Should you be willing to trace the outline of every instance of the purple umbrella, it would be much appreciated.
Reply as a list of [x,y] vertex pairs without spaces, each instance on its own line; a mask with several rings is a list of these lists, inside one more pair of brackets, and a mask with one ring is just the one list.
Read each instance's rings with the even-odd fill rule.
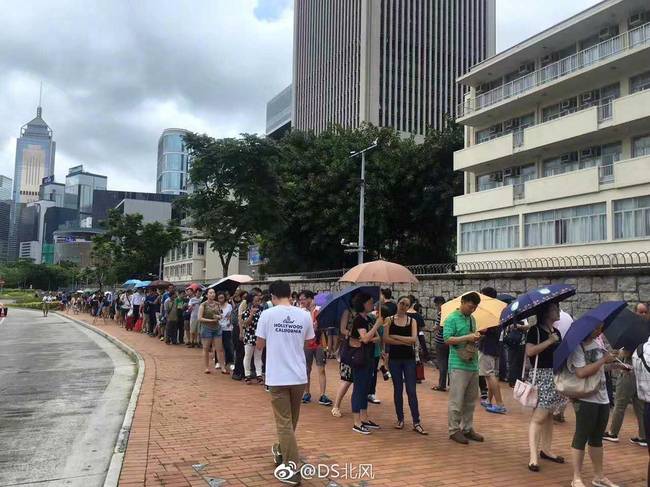
[[627,305],[626,301],[609,301],[602,303],[594,309],[588,311],[572,323],[562,341],[554,352],[554,370],[560,370],[572,352],[601,324],[606,328]]
[[332,297],[332,293],[328,292],[319,292],[314,298],[314,302],[317,306],[321,307],[325,305],[331,298]]

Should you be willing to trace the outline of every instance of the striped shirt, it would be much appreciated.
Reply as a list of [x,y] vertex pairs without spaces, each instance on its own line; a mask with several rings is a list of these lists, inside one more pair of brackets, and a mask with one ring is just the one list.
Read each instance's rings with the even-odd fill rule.
[[[463,315],[459,310],[455,310],[446,318],[443,329],[443,334],[445,341],[452,337],[457,337],[467,335],[473,333],[476,328],[473,317]],[[475,353],[472,361],[466,361],[459,357],[457,350],[464,348],[467,343],[456,345],[450,345],[449,350],[449,370],[457,369],[478,372],[478,353]]]

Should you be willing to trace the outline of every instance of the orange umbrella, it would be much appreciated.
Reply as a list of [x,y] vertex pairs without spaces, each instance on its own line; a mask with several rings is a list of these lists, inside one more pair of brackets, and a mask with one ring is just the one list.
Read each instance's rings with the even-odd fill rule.
[[404,266],[391,262],[380,260],[370,262],[358,265],[348,271],[343,277],[339,279],[339,282],[361,283],[418,283],[417,278]]

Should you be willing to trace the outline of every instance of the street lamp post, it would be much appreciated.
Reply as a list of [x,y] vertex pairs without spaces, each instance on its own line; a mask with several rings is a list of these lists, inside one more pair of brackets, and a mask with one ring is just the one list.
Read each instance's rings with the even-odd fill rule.
[[364,261],[364,254],[365,250],[364,243],[365,209],[365,153],[377,147],[378,143],[378,139],[375,139],[372,145],[360,151],[352,152],[350,157],[353,158],[361,155],[361,166],[360,189],[359,217],[358,236],[358,264],[362,264]]

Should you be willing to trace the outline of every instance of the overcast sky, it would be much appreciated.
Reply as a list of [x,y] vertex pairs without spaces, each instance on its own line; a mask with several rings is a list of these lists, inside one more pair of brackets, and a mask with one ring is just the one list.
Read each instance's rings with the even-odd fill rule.
[[[57,144],[55,179],[63,181],[69,167],[82,163],[88,170],[108,175],[109,189],[155,191],[157,140],[164,127],[180,127],[221,137],[246,132],[264,132],[265,102],[291,82],[293,0],[55,0],[2,0],[2,28],[0,32],[0,173],[13,178],[16,140],[20,127],[34,117],[38,101],[39,83],[43,82],[43,117],[54,130]],[[593,0],[497,0],[497,47],[502,50],[597,2]]]

